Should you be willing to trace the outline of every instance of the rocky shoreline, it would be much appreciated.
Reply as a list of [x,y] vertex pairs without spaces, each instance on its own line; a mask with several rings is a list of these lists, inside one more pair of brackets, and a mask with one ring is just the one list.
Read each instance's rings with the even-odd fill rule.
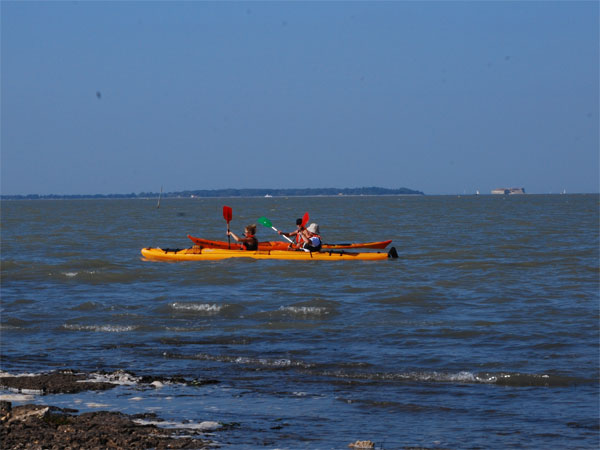
[[[154,414],[127,415],[119,412],[98,411],[78,414],[79,410],[59,408],[54,406],[30,404],[13,407],[12,402],[0,401],[0,441],[4,449],[94,449],[117,448],[140,449],[196,449],[215,448],[215,443],[204,439],[202,431],[186,429],[161,427],[147,422],[160,423],[161,419]],[[102,380],[114,378],[114,374],[108,374],[99,380],[89,374],[70,371],[61,371],[44,374],[19,376],[0,376],[0,389],[7,390],[18,393],[35,393],[39,395],[76,393],[86,390],[106,390],[118,386],[113,382]],[[173,382],[197,385],[218,383],[216,380],[187,380],[181,377],[172,378],[158,377],[136,377],[136,382],[151,385],[156,385]],[[219,423],[214,426],[220,428]]]

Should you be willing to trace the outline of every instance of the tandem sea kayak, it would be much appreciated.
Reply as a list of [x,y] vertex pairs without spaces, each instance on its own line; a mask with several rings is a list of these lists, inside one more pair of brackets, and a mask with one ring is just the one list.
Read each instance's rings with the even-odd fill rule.
[[[332,244],[324,243],[322,247],[324,249],[385,249],[392,241],[388,240],[384,241],[361,243],[348,243]],[[235,243],[229,244],[228,242],[215,240],[211,240],[199,238],[188,235],[188,237],[195,244],[205,248],[233,249],[239,247],[239,244]],[[289,244],[288,242],[280,241],[268,241],[266,242],[259,242],[259,250],[288,250]]]
[[205,248],[196,246],[188,249],[177,249],[143,248],[141,251],[142,256],[148,260],[159,261],[210,261],[234,258],[270,259],[289,260],[322,260],[329,261],[352,260],[382,260],[390,258],[394,259],[398,257],[396,250],[393,246],[389,252],[362,252],[330,251],[312,252],[285,250],[263,250],[251,251],[231,249]]

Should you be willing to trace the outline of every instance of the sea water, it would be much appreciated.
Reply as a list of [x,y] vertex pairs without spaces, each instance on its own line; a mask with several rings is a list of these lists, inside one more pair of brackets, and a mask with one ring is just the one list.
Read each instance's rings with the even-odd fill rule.
[[[525,195],[517,196],[432,196],[175,199],[151,199],[2,201],[1,370],[6,374],[37,373],[62,369],[109,374],[121,381],[118,389],[59,395],[2,392],[16,403],[41,403],[90,411],[102,409],[135,413],[153,412],[172,425],[201,429],[202,423],[228,424],[211,437],[225,448],[340,449],[357,440],[371,440],[380,448],[598,448],[599,440],[599,195]],[[208,262],[152,262],[141,259],[141,247],[185,248],[192,245],[186,235],[226,240],[222,206],[232,206],[231,230],[238,233],[264,215],[278,228],[289,232],[306,211],[319,224],[324,242],[358,242],[392,239],[400,259],[380,261],[290,261],[239,259]],[[143,386],[135,381],[142,375],[219,380],[218,384],[195,386],[174,383]],[[273,230],[259,226],[259,240],[281,240]]]

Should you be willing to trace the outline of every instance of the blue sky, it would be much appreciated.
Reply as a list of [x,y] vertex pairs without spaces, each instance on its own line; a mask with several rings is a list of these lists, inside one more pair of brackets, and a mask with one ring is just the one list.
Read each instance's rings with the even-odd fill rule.
[[529,193],[599,192],[599,5],[597,1],[331,2],[34,2],[1,1],[1,188],[2,194],[100,194],[197,189],[332,187],[406,187],[434,194],[488,193],[494,187],[524,186]]

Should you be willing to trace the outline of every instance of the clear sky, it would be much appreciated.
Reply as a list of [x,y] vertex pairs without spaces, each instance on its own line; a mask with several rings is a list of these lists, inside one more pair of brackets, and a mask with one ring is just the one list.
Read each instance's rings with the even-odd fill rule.
[[599,5],[598,1],[254,2],[87,2],[5,1],[1,1],[1,190],[3,194],[99,194],[148,192],[232,188],[406,187],[432,194],[488,193],[495,187],[524,187],[529,193],[599,192]]

